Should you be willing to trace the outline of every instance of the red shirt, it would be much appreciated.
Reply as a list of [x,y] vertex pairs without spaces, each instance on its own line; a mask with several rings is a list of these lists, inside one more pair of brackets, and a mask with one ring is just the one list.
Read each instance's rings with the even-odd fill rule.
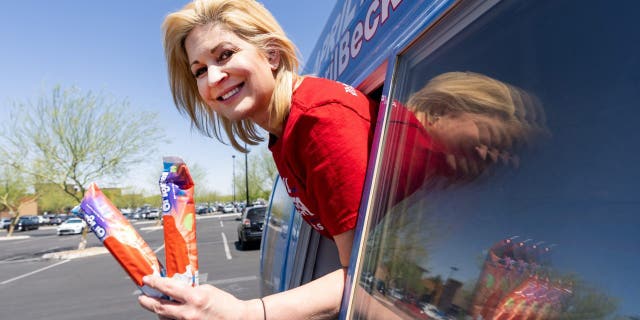
[[355,227],[365,179],[368,158],[372,141],[376,112],[378,104],[350,86],[337,82],[320,78],[307,77],[293,93],[290,113],[285,123],[282,137],[271,137],[270,148],[280,175],[298,211],[311,226],[323,235],[331,238]]

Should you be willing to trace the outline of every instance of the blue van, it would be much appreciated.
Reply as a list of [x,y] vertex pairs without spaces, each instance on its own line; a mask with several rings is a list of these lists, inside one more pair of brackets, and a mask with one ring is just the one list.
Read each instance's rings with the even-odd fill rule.
[[[635,119],[640,117],[640,30],[637,23],[640,1],[617,2],[553,0],[469,1],[339,0],[303,72],[343,81],[380,101],[375,136],[340,315],[340,319],[640,319],[640,201],[635,185],[640,179],[640,151]],[[339,267],[335,244],[317,235],[296,213],[280,181],[276,181],[270,202],[261,252],[262,292],[266,294],[297,287]],[[411,110],[421,127],[398,125],[409,120],[397,118],[397,110]]]

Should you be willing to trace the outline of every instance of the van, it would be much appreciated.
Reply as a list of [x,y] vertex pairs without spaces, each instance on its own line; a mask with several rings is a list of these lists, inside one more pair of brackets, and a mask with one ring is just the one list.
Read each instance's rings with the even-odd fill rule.
[[[374,319],[386,313],[402,318],[485,319],[635,319],[639,317],[638,292],[640,261],[638,257],[640,210],[635,183],[640,180],[640,153],[632,137],[637,136],[635,120],[640,116],[639,100],[640,30],[635,22],[640,2],[578,2],[565,0],[515,1],[338,1],[303,72],[330,78],[349,84],[380,102],[373,144],[340,313],[340,319]],[[336,246],[302,223],[279,180],[275,183],[267,214],[261,254],[262,293],[266,294],[294,288],[339,268]],[[398,110],[410,110],[408,118],[398,118]],[[401,125],[413,119],[415,126]]]

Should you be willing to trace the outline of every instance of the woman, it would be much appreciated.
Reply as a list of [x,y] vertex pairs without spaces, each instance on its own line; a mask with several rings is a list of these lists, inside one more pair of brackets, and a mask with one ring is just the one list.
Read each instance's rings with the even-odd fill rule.
[[301,287],[259,299],[242,301],[212,286],[187,287],[172,279],[153,277],[144,278],[146,284],[172,297],[172,301],[139,296],[139,304],[164,318],[187,319],[218,319],[237,318],[274,319],[335,318],[339,310],[351,250],[373,132],[376,104],[350,86],[324,79],[297,75],[298,62],[293,45],[271,14],[259,3],[253,0],[197,0],[167,17],[163,25],[165,50],[171,87],[176,107],[191,119],[193,125],[206,135],[222,140],[222,129],[234,148],[246,152],[240,141],[254,146],[262,140],[257,127],[269,132],[269,146],[280,174],[300,214],[317,231],[335,241],[343,267]]

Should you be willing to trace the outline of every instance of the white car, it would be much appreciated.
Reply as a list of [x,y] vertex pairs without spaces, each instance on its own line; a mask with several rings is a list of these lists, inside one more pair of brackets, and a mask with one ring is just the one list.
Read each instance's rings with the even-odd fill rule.
[[159,219],[160,217],[160,211],[157,209],[151,209],[148,213],[146,218],[149,219]]
[[11,224],[11,219],[9,218],[4,218],[0,219],[0,229],[8,229],[10,224]]
[[67,234],[78,234],[82,233],[82,231],[86,226],[86,222],[79,218],[69,218],[57,227],[57,233],[59,236]]
[[435,306],[427,303],[422,308],[422,312],[427,315],[430,319],[441,320],[445,320],[447,319],[441,311]]

